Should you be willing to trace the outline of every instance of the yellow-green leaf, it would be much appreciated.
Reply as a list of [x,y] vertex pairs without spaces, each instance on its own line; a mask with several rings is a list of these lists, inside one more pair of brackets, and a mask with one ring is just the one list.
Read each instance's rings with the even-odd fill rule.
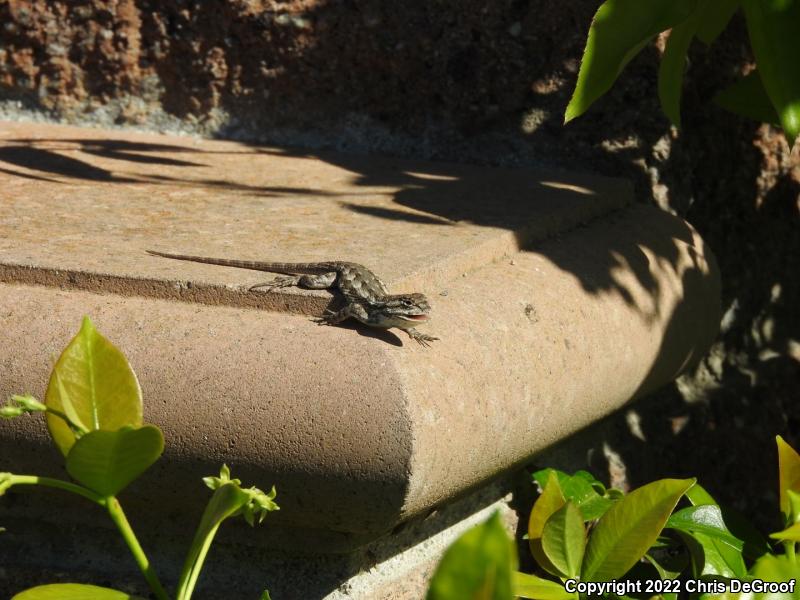
[[534,575],[516,571],[512,574],[513,592],[514,596],[524,598],[536,600],[578,600],[578,596],[577,592],[570,593],[566,591],[563,584],[545,579]]
[[93,431],[81,437],[72,447],[67,455],[66,468],[71,476],[85,486],[104,496],[116,495],[154,463],[163,452],[164,442],[161,431],[156,427],[149,425],[138,429],[124,428],[117,431]]
[[108,588],[91,585],[67,583],[65,584],[51,584],[34,587],[14,595],[12,600],[143,600],[139,597]]
[[672,479],[663,479],[648,484],[631,492],[609,509],[598,522],[591,534],[587,545],[581,577],[582,581],[608,581],[622,576],[643,556],[656,540],[675,506],[685,492],[695,483],[695,479],[680,480]]
[[550,574],[557,576],[563,575],[557,567],[551,563],[543,550],[541,540],[546,521],[566,503],[555,471],[552,471],[546,484],[543,489],[541,494],[534,504],[529,517],[528,530],[529,546],[532,554],[537,563]]
[[[115,431],[124,426],[140,426],[142,422],[142,410],[141,389],[135,375],[122,352],[96,330],[89,318],[85,317],[79,332],[70,342],[57,361],[53,369],[45,396],[45,402],[49,408],[62,412],[86,430],[98,430]],[[48,414],[47,423],[52,438],[65,457],[76,440],[75,434],[60,417]]]
[[800,578],[800,562],[785,555],[778,555],[766,554],[757,560],[751,569],[750,574],[755,578],[767,582],[785,582],[796,581],[792,588],[794,593],[768,593],[761,593],[752,595],[757,600],[798,600],[800,596],[800,589],[796,583]]
[[446,551],[431,581],[426,600],[512,600],[512,573],[517,567],[517,560],[515,548],[502,525],[499,513],[495,513],[488,521],[467,531]]
[[780,509],[788,522],[790,515],[790,501],[788,492],[791,491],[800,493],[800,456],[790,445],[785,442],[781,436],[777,436],[776,439],[778,451],[779,475],[779,493]]
[[800,523],[795,523],[787,528],[779,532],[773,533],[768,537],[782,541],[787,541],[800,542]]
[[569,578],[576,578],[579,574],[586,543],[586,533],[581,512],[572,502],[568,502],[550,517],[544,527],[542,538],[542,549],[552,564],[561,572]]

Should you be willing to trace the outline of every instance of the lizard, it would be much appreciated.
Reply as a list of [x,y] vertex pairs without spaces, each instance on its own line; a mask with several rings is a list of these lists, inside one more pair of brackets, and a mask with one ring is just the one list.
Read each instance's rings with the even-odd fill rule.
[[309,262],[303,263],[269,262],[204,257],[147,250],[150,255],[180,260],[282,274],[271,281],[251,286],[250,290],[264,288],[267,292],[286,287],[299,287],[305,289],[337,289],[345,299],[345,306],[337,311],[327,310],[318,322],[334,325],[351,318],[371,327],[387,329],[393,327],[403,330],[411,339],[428,348],[430,342],[440,339],[415,330],[415,325],[429,321],[430,306],[426,296],[420,293],[400,294],[390,294],[385,285],[371,270],[360,264],[342,261]]

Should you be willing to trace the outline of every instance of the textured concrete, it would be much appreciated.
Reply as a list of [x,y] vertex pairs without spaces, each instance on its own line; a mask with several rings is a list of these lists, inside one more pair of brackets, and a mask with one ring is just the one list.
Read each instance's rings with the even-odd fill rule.
[[[299,152],[209,140],[6,122],[0,124],[0,232],[1,280],[76,286],[95,291],[182,298],[198,301],[304,312],[320,310],[306,292],[300,298],[241,292],[254,283],[264,281],[265,274],[153,259],[143,249],[179,250],[239,258],[282,261],[343,259],[367,264],[393,287],[443,287],[453,278],[517,250],[519,244],[560,232],[625,205],[631,198],[629,184],[619,180],[526,170],[496,169],[340,155],[306,156]],[[192,282],[190,290],[174,282]],[[42,244],[41,231],[47,231],[47,244]]]
[[[584,176],[339,156],[313,156],[231,143],[45,126],[2,124],[0,211],[0,329],[12,340],[0,347],[0,394],[44,391],[51,356],[64,346],[85,314],[128,355],[143,385],[146,419],[165,429],[167,456],[130,495],[130,503],[149,523],[165,531],[197,516],[184,508],[186,490],[199,490],[198,479],[227,461],[245,482],[278,486],[281,512],[269,518],[274,525],[246,542],[278,538],[306,550],[341,550],[358,546],[522,463],[537,452],[679,374],[710,345],[719,321],[719,284],[714,261],[695,232],[681,220],[651,208],[630,205],[629,187],[617,181]],[[424,330],[443,338],[427,351],[390,332],[316,326],[306,315],[319,314],[331,297],[324,292],[268,294],[244,291],[265,274],[157,259],[143,254],[147,247],[209,255],[276,260],[349,259],[369,265],[399,291],[423,291],[432,298],[434,318]],[[30,420],[0,424],[1,469],[42,471],[50,457],[39,450],[47,441],[42,423]],[[146,510],[155,501],[165,513]]]

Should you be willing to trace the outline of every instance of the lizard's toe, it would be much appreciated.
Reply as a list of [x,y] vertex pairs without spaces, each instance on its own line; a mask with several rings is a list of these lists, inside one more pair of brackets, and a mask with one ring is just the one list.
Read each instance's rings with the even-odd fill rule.
[[414,329],[410,329],[406,331],[408,335],[417,342],[424,347],[430,347],[430,342],[438,340],[439,338],[422,333],[419,332]]
[[330,311],[325,311],[327,313],[322,316],[313,318],[312,321],[319,325],[333,325],[332,317],[334,313]]

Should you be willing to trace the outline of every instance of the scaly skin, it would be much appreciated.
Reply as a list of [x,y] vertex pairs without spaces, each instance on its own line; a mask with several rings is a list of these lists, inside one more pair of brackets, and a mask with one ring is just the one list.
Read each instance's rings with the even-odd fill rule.
[[345,297],[346,305],[337,312],[328,311],[319,321],[333,325],[352,318],[372,327],[389,329],[393,327],[403,330],[413,339],[425,347],[431,342],[440,339],[417,331],[414,326],[429,320],[430,306],[425,295],[418,293],[393,295],[389,293],[384,283],[371,271],[362,265],[348,262],[334,261],[307,263],[264,262],[213,258],[160,252],[147,250],[149,254],[166,258],[277,273],[284,275],[266,283],[254,285],[250,289],[263,288],[269,291],[285,287],[295,286],[307,289],[336,289]]

